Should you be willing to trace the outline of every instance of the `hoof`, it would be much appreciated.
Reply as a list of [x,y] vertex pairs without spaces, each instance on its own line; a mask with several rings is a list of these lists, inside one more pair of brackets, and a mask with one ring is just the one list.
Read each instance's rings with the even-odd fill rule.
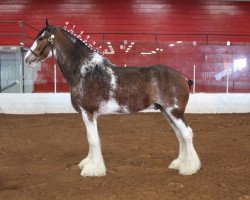
[[180,159],[175,159],[175,161],[174,159],[168,167],[170,169],[178,170],[181,164],[182,160]]
[[200,161],[198,158],[194,160],[187,159],[183,161],[179,167],[179,174],[184,175],[191,175],[196,173],[200,168],[201,166]]
[[84,166],[88,163],[90,159],[88,157],[84,159],[78,164],[78,167],[81,171],[84,167]]
[[85,163],[83,167],[80,175],[85,177],[90,176],[105,176],[106,174],[106,168],[104,164],[105,163],[95,163],[91,161],[90,161],[86,163]]

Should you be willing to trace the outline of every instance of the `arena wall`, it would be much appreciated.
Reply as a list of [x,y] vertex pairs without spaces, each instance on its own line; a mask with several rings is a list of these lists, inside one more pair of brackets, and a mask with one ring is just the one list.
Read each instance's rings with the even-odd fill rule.
[[[70,97],[70,93],[41,93],[19,94],[1,94],[0,103],[0,108],[2,113],[11,114],[33,114],[56,113],[75,113],[75,112],[71,104]],[[189,102],[187,108],[187,113],[250,113],[250,94],[245,94],[241,93],[233,94],[228,93],[228,94],[219,93],[217,94],[198,93],[196,94],[191,94]],[[154,112],[154,110],[148,110],[145,112]]]
[[[29,48],[38,32],[30,26],[40,30],[44,25],[45,18],[48,18],[51,23],[58,26],[63,26],[65,21],[68,21],[76,26],[76,32],[83,30],[99,43],[107,46],[107,42],[111,41],[116,54],[105,55],[114,63],[121,66],[135,66],[162,63],[170,66],[182,72],[187,77],[193,80],[194,66],[196,71],[196,94],[191,94],[190,100],[187,111],[191,113],[220,113],[249,112],[250,87],[249,80],[250,74],[249,59],[246,59],[247,65],[239,69],[232,66],[235,59],[250,58],[250,23],[250,3],[245,1],[203,1],[195,0],[191,1],[179,0],[164,1],[160,0],[140,0],[118,1],[85,0],[63,1],[59,0],[51,1],[13,0],[0,1],[0,15],[1,19],[0,34],[0,46],[20,46],[20,41],[25,47]],[[74,112],[71,106],[69,93],[59,93],[55,94],[50,92],[69,92],[69,88],[62,76],[59,69],[54,70],[54,61],[47,61],[40,64],[33,78],[26,81],[34,93],[28,94],[0,94],[0,107],[4,113],[23,114],[54,113],[70,113]],[[148,56],[141,56],[141,47],[151,50],[158,47],[163,48],[163,52]],[[125,42],[135,42],[135,48],[128,54],[124,54],[124,49],[119,48]],[[228,91],[226,88],[227,77],[218,77],[231,67],[233,70],[229,77]],[[172,42],[176,43],[175,48],[169,47]],[[183,44],[177,44],[178,40],[183,40]],[[27,23],[23,27],[21,21]],[[226,44],[230,40],[230,47]],[[50,93],[35,93],[37,92],[48,92]],[[57,85],[55,90],[55,81]]]
[[[78,33],[82,30],[99,44],[108,49],[108,42],[111,42],[114,52],[106,55],[114,64],[121,66],[146,66],[156,64],[164,64],[172,67],[183,73],[188,79],[193,79],[194,66],[196,66],[196,92],[221,93],[225,92],[236,93],[250,93],[250,60],[250,27],[249,23],[250,17],[250,3],[243,1],[223,1],[219,0],[211,1],[206,0],[202,1],[196,0],[189,1],[183,0],[172,0],[168,1],[156,0],[131,0],[125,1],[119,0],[115,1],[109,0],[104,1],[98,0],[85,0],[63,1],[59,0],[49,1],[15,0],[0,1],[0,46],[20,46],[21,42],[26,50],[30,47],[39,30],[45,26],[45,17],[53,24],[57,26],[63,26],[65,21],[69,21],[71,25],[76,25],[75,32]],[[69,88],[59,69],[54,70],[54,59],[39,63],[38,71],[32,74],[34,79],[28,79],[30,76],[24,76],[26,84],[34,90],[30,92],[54,92],[56,83],[56,92],[69,92]],[[233,67],[234,60],[245,59],[247,66]],[[229,68],[233,68],[227,90],[225,72]],[[125,53],[125,49],[133,42],[135,43],[129,53]],[[149,55],[142,55],[145,51],[149,52],[156,51],[156,53]],[[6,63],[10,60],[3,56]],[[157,52],[156,49],[163,49]],[[15,64],[18,69],[19,64]],[[53,77],[57,77],[56,82]],[[4,92],[14,92],[9,90]],[[171,47],[172,43],[176,46]]]

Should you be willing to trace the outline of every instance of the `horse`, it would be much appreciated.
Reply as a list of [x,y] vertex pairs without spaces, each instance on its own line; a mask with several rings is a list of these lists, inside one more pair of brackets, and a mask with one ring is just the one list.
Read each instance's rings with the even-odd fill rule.
[[119,67],[115,65],[101,53],[90,45],[86,39],[84,40],[66,27],[59,27],[49,24],[47,20],[44,28],[40,31],[31,47],[26,54],[24,60],[30,66],[33,62],[38,62],[51,56],[54,56],[62,73],[70,87],[71,99],[72,105],[77,112],[81,113],[86,128],[89,150],[86,158],[81,161],[78,166],[81,171],[80,176],[104,176],[107,172],[102,153],[101,144],[97,127],[97,118],[101,115],[112,114],[135,113],[149,108],[153,108],[161,111],[173,129],[179,142],[179,154],[177,158],[173,160],[169,166],[170,169],[178,170],[179,174],[184,175],[191,175],[197,172],[201,166],[200,160],[193,145],[193,132],[184,117],[185,110],[189,97],[189,87],[191,84],[191,80],[187,80],[182,74],[167,66],[159,64],[145,67]]

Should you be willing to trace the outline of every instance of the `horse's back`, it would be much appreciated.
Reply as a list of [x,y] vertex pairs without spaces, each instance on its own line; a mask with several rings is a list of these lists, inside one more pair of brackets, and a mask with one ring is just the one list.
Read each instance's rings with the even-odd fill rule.
[[184,76],[177,71],[167,66],[163,65],[153,65],[155,66],[139,67],[126,67],[128,68],[120,67],[114,67],[113,69],[117,79],[118,88],[120,89],[117,93],[118,100],[122,103],[129,102],[133,99],[139,102],[143,102],[141,106],[137,105],[136,107],[146,108],[146,107],[151,105],[157,103],[165,107],[172,106],[177,106],[184,110],[189,96],[189,88]]
[[180,91],[184,92],[189,90],[188,84],[184,76],[179,72],[172,68],[165,65],[162,65],[158,64],[160,65],[156,65],[141,67],[113,67],[113,71],[114,69],[116,76],[117,74],[117,79],[120,84],[125,83],[128,85],[132,85],[136,82],[140,82],[142,87],[143,85],[147,86],[148,81],[149,82],[157,82],[158,85],[169,89],[171,87],[172,89],[175,88]]

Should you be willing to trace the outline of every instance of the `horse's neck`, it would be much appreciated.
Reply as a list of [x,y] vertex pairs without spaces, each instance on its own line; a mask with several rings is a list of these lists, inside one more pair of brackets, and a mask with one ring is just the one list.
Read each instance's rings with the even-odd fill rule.
[[59,33],[58,36],[55,46],[57,58],[57,62],[64,76],[64,77],[70,85],[71,86],[72,86],[76,85],[79,81],[81,76],[80,73],[81,63],[83,63],[85,59],[89,57],[90,53],[89,49],[86,46],[77,44],[78,40],[70,38],[62,33]]

